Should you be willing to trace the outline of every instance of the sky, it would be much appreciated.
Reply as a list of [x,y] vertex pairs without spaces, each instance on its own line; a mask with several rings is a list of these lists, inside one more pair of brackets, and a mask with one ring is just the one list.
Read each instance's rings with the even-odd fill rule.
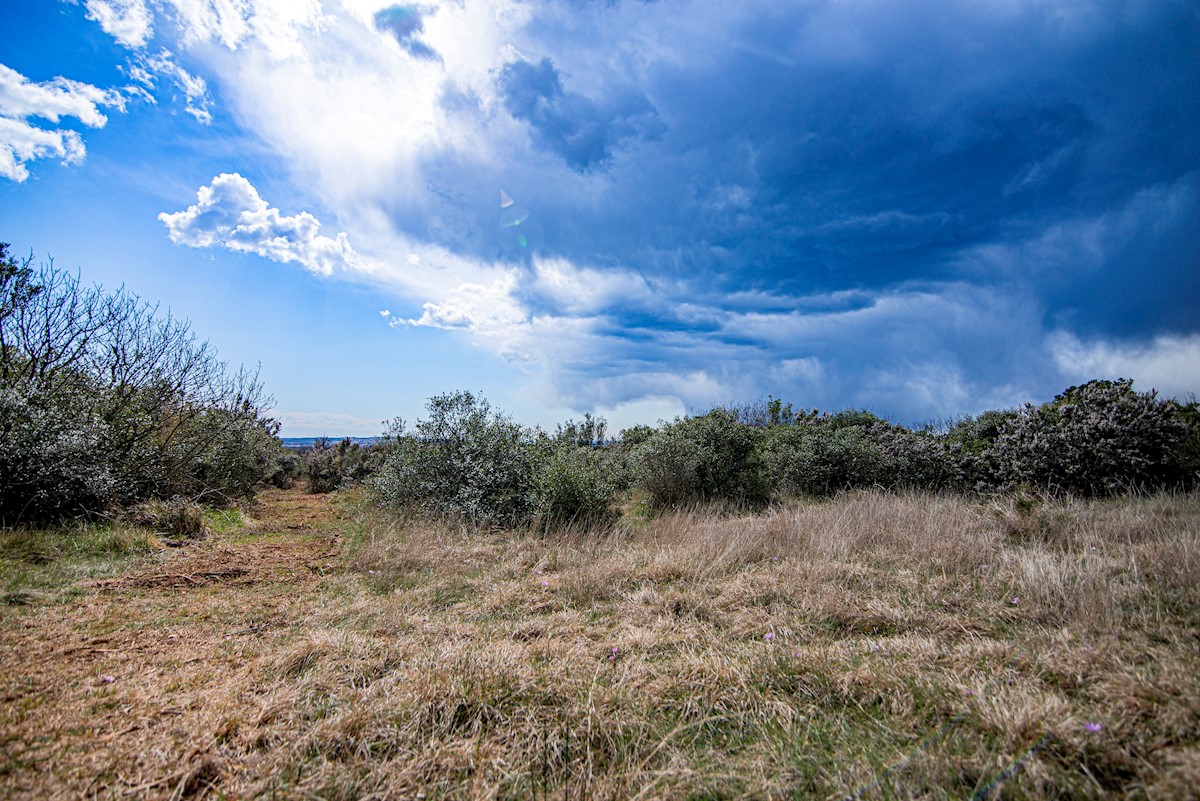
[[908,426],[1045,400],[1087,379],[1133,377],[1136,388],[1183,399],[1200,392],[1200,7],[1192,0],[913,0],[746,0],[438,0],[400,5],[373,0],[5,0],[0,48],[0,242],[108,288],[124,287],[190,323],[232,365],[258,365],[284,436],[380,434],[384,420],[421,418],[427,397],[464,388],[481,393],[520,422],[545,426],[590,412],[606,416],[612,430],[770,396],[825,410],[863,408]]

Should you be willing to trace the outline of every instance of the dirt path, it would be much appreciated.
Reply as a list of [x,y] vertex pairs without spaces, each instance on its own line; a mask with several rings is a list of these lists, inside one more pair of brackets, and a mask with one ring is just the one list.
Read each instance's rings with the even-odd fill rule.
[[[127,573],[83,586],[82,593],[63,604],[0,608],[0,795],[6,798],[180,798],[201,795],[229,763],[221,752],[240,727],[272,712],[269,677],[276,666],[265,657],[298,636],[338,552],[340,520],[328,497],[276,490],[261,494],[249,527],[227,535],[214,535],[186,547],[165,549]],[[252,770],[241,747],[240,771]]]

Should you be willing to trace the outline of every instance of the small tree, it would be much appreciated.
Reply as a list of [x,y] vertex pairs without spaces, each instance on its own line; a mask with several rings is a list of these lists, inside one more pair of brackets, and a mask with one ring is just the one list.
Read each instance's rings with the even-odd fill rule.
[[428,417],[417,422],[413,436],[405,436],[403,421],[396,421],[389,433],[393,443],[378,474],[370,481],[374,491],[388,505],[426,510],[460,517],[477,524],[510,525],[529,520],[535,461],[526,430],[506,416],[494,410],[486,400],[470,392],[462,391],[431,397],[426,406]]

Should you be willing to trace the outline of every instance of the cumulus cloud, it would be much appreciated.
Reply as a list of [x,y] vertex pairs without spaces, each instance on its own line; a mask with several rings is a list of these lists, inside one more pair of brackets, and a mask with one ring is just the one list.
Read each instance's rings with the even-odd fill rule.
[[1139,390],[1157,389],[1162,396],[1185,399],[1200,395],[1200,334],[1159,336],[1145,342],[1126,342],[1107,340],[1085,341],[1067,332],[1057,332],[1050,340],[1055,361],[1067,382],[1078,383],[1099,378],[1111,379],[1132,378]]
[[491,284],[464,283],[452,289],[438,302],[425,303],[420,318],[406,320],[408,325],[468,331],[476,343],[484,346],[513,363],[526,367],[543,360],[543,349],[533,346],[532,337],[533,324],[527,311],[513,294],[518,282],[517,270],[511,270]]
[[119,92],[59,77],[47,82],[35,83],[13,69],[0,63],[0,176],[16,182],[24,182],[30,174],[25,164],[34,160],[49,157],[60,157],[65,164],[79,164],[85,159],[86,151],[82,138],[77,131],[62,128],[47,129],[28,122],[32,118],[41,118],[57,124],[63,117],[74,117],[87,127],[100,128],[107,124],[107,118],[99,109],[103,106],[125,111],[125,100]]
[[138,48],[144,46],[153,35],[153,15],[144,0],[86,0],[87,18],[97,22],[106,33],[128,48]]
[[344,231],[333,238],[320,235],[320,222],[308,212],[287,216],[268,206],[248,180],[236,173],[217,175],[210,184],[197,190],[197,203],[184,210],[173,213],[162,212],[158,217],[165,225],[172,242],[198,248],[217,246],[238,252],[253,253],[280,263],[297,263],[315,274],[329,276],[336,270],[370,272],[372,267],[353,250]]

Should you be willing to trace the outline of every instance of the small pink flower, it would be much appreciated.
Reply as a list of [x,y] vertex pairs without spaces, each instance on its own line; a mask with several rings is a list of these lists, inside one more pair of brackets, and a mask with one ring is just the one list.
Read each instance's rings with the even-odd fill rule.
[[616,646],[612,646],[609,659],[614,662],[617,657],[618,653],[618,649]]
[[1093,733],[1097,733],[1101,731],[1103,727],[1100,723],[1092,722],[1086,722],[1083,727],[1089,732]]
[[975,690],[971,689],[966,689],[963,694],[967,697],[972,697],[976,694]]
[[794,653],[794,657],[799,658],[802,656],[802,653],[798,651]]
[[104,675],[102,678],[103,682],[107,684],[111,684],[115,681],[115,677],[111,675]]
[[1014,605],[1019,605],[1020,601],[1020,597],[1014,597],[1010,599],[1010,604],[1016,606]]
[[539,568],[534,570],[537,575],[541,575],[543,572],[543,570]]
[[544,580],[541,582],[541,586],[544,588],[548,587],[549,585],[548,581]]
[[978,568],[981,570],[986,571],[990,569],[990,565],[988,564],[983,564]]
[[774,633],[772,632],[767,632],[764,636],[764,640],[768,642],[772,641],[774,638]]

